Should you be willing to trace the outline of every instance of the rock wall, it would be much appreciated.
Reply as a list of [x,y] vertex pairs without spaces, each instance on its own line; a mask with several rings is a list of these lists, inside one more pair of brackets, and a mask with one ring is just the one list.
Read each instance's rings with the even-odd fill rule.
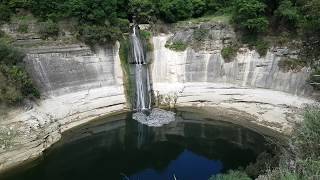
[[285,72],[280,69],[278,64],[282,57],[297,56],[295,52],[290,52],[284,48],[274,48],[270,49],[265,57],[260,57],[256,51],[245,48],[241,48],[232,62],[227,63],[222,57],[221,50],[226,42],[235,36],[231,33],[224,30],[218,33],[216,28],[211,34],[213,38],[205,40],[198,45],[192,46],[181,52],[173,51],[165,47],[166,42],[178,39],[187,43],[193,43],[187,38],[191,36],[189,31],[184,31],[173,34],[164,34],[153,37],[154,51],[154,62],[152,66],[153,83],[169,83],[180,82],[180,83],[193,82],[229,83],[246,87],[262,88],[282,91],[297,95],[310,95],[312,92],[312,87],[307,84],[309,76],[308,68],[304,68],[298,72],[291,71]]
[[43,94],[48,95],[61,95],[78,91],[114,85],[122,85],[122,72],[118,53],[119,49],[119,45],[117,44],[113,46],[110,45],[106,47],[98,47],[93,51],[87,46],[79,44],[72,44],[72,45],[44,47],[38,48],[27,49],[27,55],[25,61],[29,71]]

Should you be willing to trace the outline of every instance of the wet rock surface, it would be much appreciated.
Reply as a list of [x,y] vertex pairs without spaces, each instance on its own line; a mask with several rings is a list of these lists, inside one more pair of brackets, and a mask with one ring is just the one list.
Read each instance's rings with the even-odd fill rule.
[[139,122],[148,126],[155,127],[160,127],[164,125],[174,121],[175,119],[175,113],[170,111],[168,111],[161,109],[155,108],[153,109],[152,109],[149,115],[143,112],[138,112],[133,114],[133,119],[137,120]]

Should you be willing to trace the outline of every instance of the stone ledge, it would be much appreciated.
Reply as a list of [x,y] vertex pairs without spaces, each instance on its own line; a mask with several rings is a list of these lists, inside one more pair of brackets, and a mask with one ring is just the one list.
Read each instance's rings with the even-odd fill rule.
[[291,133],[294,124],[302,120],[300,113],[304,105],[315,103],[315,101],[311,99],[296,96],[286,93],[272,90],[247,88],[229,84],[205,83],[183,83],[177,84],[159,83],[155,83],[153,88],[162,95],[177,96],[177,107],[181,107],[208,108],[213,110],[220,109],[219,113],[229,114],[229,117],[236,115],[241,119],[241,117],[251,117],[243,120],[249,121],[261,126],[269,128],[283,134],[288,135]]

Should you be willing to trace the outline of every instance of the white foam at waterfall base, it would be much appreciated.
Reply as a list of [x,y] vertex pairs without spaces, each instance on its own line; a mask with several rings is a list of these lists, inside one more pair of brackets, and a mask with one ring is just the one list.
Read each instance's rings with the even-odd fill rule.
[[170,111],[168,111],[161,109],[155,108],[151,111],[150,115],[147,115],[142,112],[137,112],[133,114],[133,119],[137,120],[139,122],[148,126],[155,127],[159,127],[174,121],[175,119],[175,113]]

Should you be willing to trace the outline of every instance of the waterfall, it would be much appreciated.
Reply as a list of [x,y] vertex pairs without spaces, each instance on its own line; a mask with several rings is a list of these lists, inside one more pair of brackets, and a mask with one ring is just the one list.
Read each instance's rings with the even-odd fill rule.
[[136,88],[135,97],[135,108],[138,112],[139,111],[147,110],[151,108],[151,90],[149,74],[148,66],[146,61],[145,52],[143,48],[143,45],[140,39],[138,26],[134,24],[133,28],[133,32],[131,36],[132,52],[132,56],[131,63],[134,64],[135,72],[134,70],[135,75],[135,79],[136,83],[135,84]]
[[151,110],[151,90],[152,92],[151,86],[148,63],[146,60],[145,52],[143,48],[143,45],[140,39],[138,26],[134,24],[133,28],[133,32],[131,36],[132,53],[132,57],[130,63],[134,65],[135,83],[135,107],[134,107],[137,112],[133,114],[133,119],[134,119],[141,123],[138,127],[138,147],[142,146],[145,140],[145,136],[144,125],[158,127],[171,122],[175,120],[175,113],[155,108]]

